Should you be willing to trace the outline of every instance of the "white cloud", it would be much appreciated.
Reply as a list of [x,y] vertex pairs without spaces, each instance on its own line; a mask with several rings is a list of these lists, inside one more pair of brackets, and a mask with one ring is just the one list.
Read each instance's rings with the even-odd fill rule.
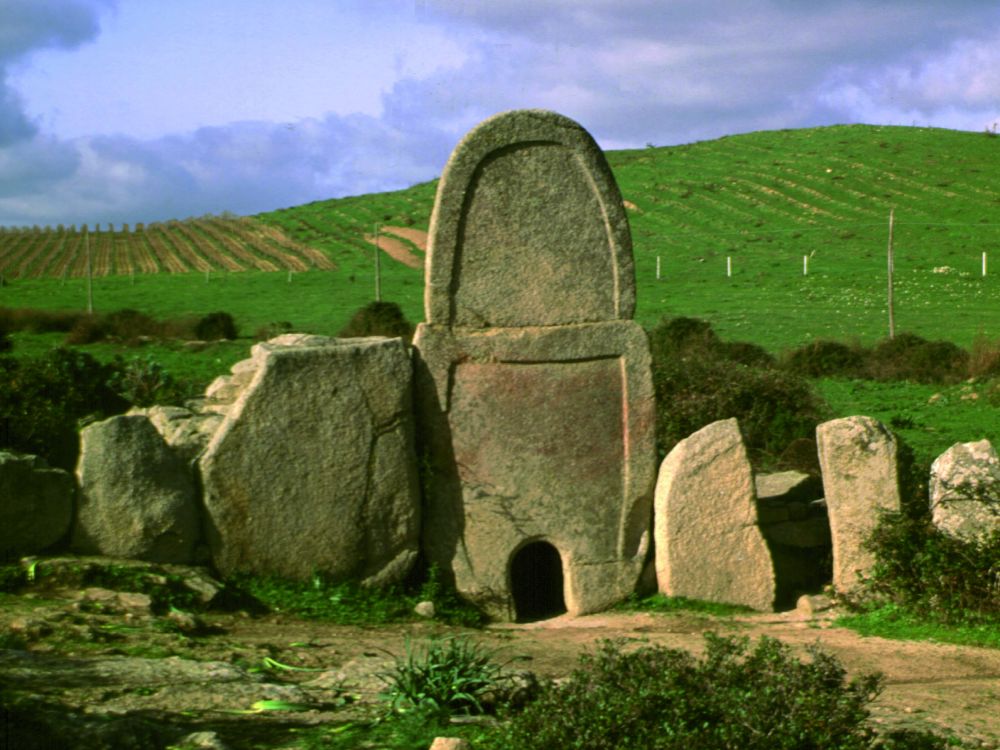
[[964,38],[955,41],[943,52],[927,57],[912,57],[874,71],[848,67],[835,71],[820,89],[817,99],[835,112],[850,113],[854,118],[873,122],[909,124],[913,122],[962,129],[982,129],[1000,120],[1000,31],[994,31],[991,35],[975,39]]
[[[387,18],[393,33],[370,35],[372,59],[393,59],[395,80],[363,115],[330,108],[330,96],[317,96],[317,109],[278,124],[255,114],[233,116],[241,120],[161,137],[102,136],[59,140],[45,133],[7,82],[11,66],[30,59],[33,51],[50,47],[72,48],[95,38],[102,14],[111,4],[103,0],[0,0],[0,17],[23,20],[0,28],[0,223],[136,222],[221,212],[251,213],[335,196],[398,188],[438,175],[453,145],[473,124],[501,110],[525,107],[553,108],[583,123],[605,148],[680,143],[758,129],[866,121],[980,129],[1000,117],[1000,7],[984,0],[957,0],[946,6],[932,0],[835,1],[759,0],[507,0],[483,4],[452,0],[417,0],[412,35],[397,14]],[[249,112],[281,83],[276,73],[261,92],[245,81]],[[391,2],[356,5],[391,13]],[[368,28],[378,29],[381,17],[372,12]],[[329,75],[339,75],[334,58]],[[439,56],[434,48],[450,41]]]

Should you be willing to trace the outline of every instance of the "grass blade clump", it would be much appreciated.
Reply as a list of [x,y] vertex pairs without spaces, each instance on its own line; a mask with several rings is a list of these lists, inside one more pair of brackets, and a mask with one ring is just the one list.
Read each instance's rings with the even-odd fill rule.
[[451,714],[481,714],[485,712],[483,697],[506,682],[503,666],[494,662],[495,651],[461,636],[433,640],[423,647],[415,647],[411,641],[407,643],[405,655],[397,659],[394,667],[379,676],[387,685],[384,695],[395,710],[417,709],[438,711]]

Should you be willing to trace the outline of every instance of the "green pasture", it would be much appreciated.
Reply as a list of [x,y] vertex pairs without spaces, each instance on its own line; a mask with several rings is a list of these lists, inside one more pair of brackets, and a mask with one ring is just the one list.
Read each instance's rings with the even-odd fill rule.
[[[981,133],[903,127],[837,126],[825,128],[752,133],[682,146],[611,152],[607,155],[628,206],[633,238],[638,299],[636,320],[648,327],[666,315],[707,319],[724,339],[752,341],[776,353],[822,337],[871,343],[888,333],[887,276],[888,218],[894,209],[895,329],[969,346],[975,337],[1000,338],[1000,188],[995,181],[1000,139]],[[362,235],[373,233],[376,224],[427,229],[436,187],[434,180],[400,191],[322,201],[261,214],[257,217],[326,252],[338,269],[294,274],[261,272],[168,274],[94,278],[92,299],[98,312],[131,307],[161,318],[227,311],[235,317],[243,340],[194,352],[170,344],[148,344],[143,354],[158,357],[176,374],[206,380],[246,354],[256,330],[273,322],[289,322],[295,330],[335,335],[355,310],[375,298],[375,251]],[[925,442],[940,436],[919,434],[921,423],[936,426],[951,418],[967,439],[977,439],[997,413],[984,399],[923,414],[921,405],[931,395],[901,386],[820,385],[837,414],[862,412],[891,418]],[[84,279],[10,279],[0,290],[0,306],[85,310],[88,290]],[[423,318],[423,274],[383,255],[380,262],[382,299],[398,303],[413,323]],[[15,335],[15,353],[29,354],[59,343],[59,335]],[[88,347],[101,357],[120,351],[107,344]],[[982,253],[987,253],[987,275],[982,274]]]

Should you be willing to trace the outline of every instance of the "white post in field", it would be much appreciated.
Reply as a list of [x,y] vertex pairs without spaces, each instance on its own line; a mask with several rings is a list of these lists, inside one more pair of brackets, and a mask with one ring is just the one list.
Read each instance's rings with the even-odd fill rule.
[[727,277],[731,277],[732,275],[732,261],[731,256],[727,256]]
[[986,278],[987,272],[987,253],[984,251],[982,254],[982,276]]
[[[656,279],[659,281],[661,278],[661,257],[658,255],[656,258]],[[984,256],[985,258],[985,253]]]
[[806,276],[808,275],[808,255],[804,255],[803,258],[803,275]]

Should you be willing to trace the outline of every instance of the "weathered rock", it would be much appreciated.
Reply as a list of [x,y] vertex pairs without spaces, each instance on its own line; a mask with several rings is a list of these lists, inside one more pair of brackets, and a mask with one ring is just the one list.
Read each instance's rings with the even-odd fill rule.
[[412,442],[411,392],[412,364],[402,340],[379,338],[341,340],[299,336],[276,339],[253,347],[254,375],[228,409],[224,421],[199,461],[206,509],[210,518],[209,541],[215,566],[224,574],[247,572],[305,579],[317,572],[340,578],[357,578],[371,585],[400,580],[415,562],[419,541],[419,493]]
[[617,186],[603,154],[588,133],[574,121],[552,112],[529,110],[503,113],[478,124],[455,148],[441,177],[429,233],[426,305],[427,323],[472,328],[558,325],[632,318],[635,298],[631,237]]
[[967,541],[979,540],[1000,529],[1000,460],[988,439],[976,442],[955,444],[935,460],[931,468],[929,496],[933,522],[944,533]]
[[172,449],[186,462],[192,463],[199,457],[222,422],[222,416],[214,413],[199,413],[187,408],[170,406],[155,406],[144,409],[131,409],[128,415],[145,415]]
[[0,560],[39,553],[63,539],[69,529],[72,519],[75,489],[74,480],[68,472],[48,466],[45,460],[37,456],[0,451]]
[[826,595],[803,595],[796,601],[796,610],[805,617],[812,618],[820,613],[827,612],[835,607],[835,601]]
[[566,610],[575,614],[599,610],[632,593],[649,547],[648,521],[655,475],[654,413],[648,346],[643,330],[630,319],[634,308],[634,277],[628,224],[612,174],[594,140],[577,124],[552,112],[520,111],[496,116],[476,127],[456,148],[441,179],[432,219],[426,268],[425,323],[418,326],[414,342],[420,354],[417,384],[420,425],[429,463],[423,546],[430,560],[453,574],[458,590],[496,618],[535,617]]
[[416,604],[413,610],[415,614],[421,617],[432,619],[435,617],[436,609],[433,601],[421,601]]
[[898,478],[896,438],[883,424],[869,417],[855,416],[830,421],[817,426],[817,441],[833,545],[833,585],[838,592],[846,593],[857,588],[863,576],[875,562],[872,554],[863,547],[878,521],[880,511],[898,511],[901,506]]
[[465,739],[461,738],[440,736],[435,738],[429,750],[470,750],[471,746]]
[[767,500],[786,503],[809,503],[822,495],[822,482],[820,477],[793,470],[789,470],[776,473],[755,475],[755,485],[758,501]]
[[201,536],[196,487],[189,467],[166,443],[147,417],[134,415],[116,417],[90,425],[81,432],[81,451],[77,472],[80,489],[76,521],[72,538],[72,549],[83,554],[98,554],[157,562],[192,563],[196,544]]
[[758,526],[752,471],[737,421],[730,419],[710,424],[678,443],[662,463],[656,488],[654,518],[657,577],[660,591],[666,595],[743,605],[759,610],[772,610],[776,592],[773,566],[767,546]]

